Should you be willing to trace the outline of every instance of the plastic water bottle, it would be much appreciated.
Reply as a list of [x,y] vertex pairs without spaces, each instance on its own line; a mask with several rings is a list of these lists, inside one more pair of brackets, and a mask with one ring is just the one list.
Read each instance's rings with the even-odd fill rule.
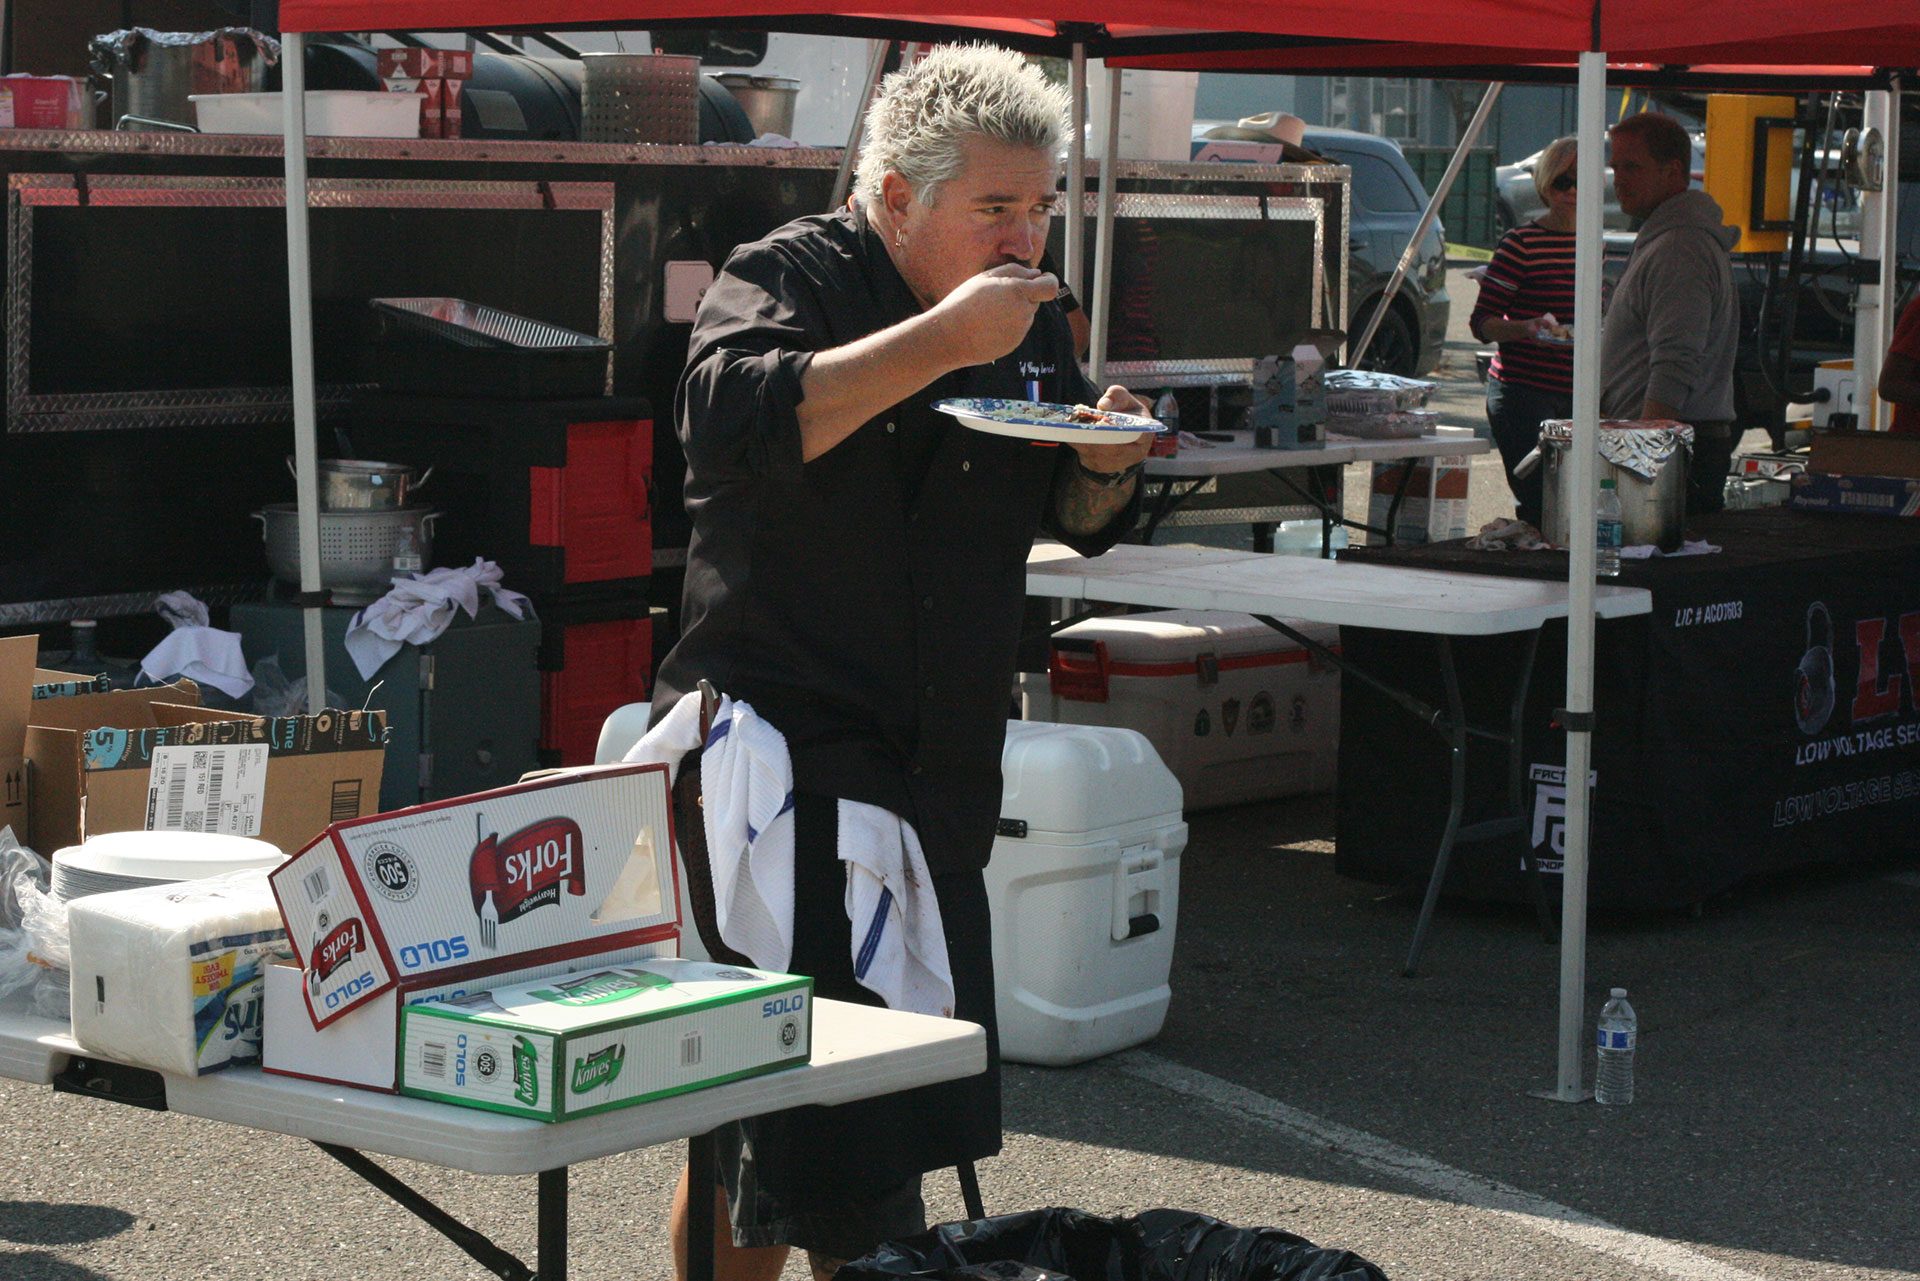
[[1169,430],[1154,437],[1151,446],[1152,457],[1176,456],[1179,447],[1180,419],[1179,404],[1172,390],[1167,390],[1153,405],[1153,417],[1166,426]]
[[1637,1020],[1624,988],[1613,988],[1598,1020],[1598,1063],[1595,1082],[1595,1101],[1608,1105],[1631,1104],[1634,1096],[1633,1065],[1637,1036]]
[[1624,539],[1624,524],[1622,508],[1613,477],[1600,479],[1600,491],[1596,511],[1596,576],[1601,577],[1616,577],[1620,574],[1621,549]]
[[74,619],[69,623],[72,646],[66,662],[76,674],[95,675],[99,673],[102,658],[97,649],[96,635],[97,621],[92,619]]
[[422,573],[425,567],[422,547],[418,527],[410,522],[400,526],[395,536],[391,560],[391,570],[394,575],[410,575]]

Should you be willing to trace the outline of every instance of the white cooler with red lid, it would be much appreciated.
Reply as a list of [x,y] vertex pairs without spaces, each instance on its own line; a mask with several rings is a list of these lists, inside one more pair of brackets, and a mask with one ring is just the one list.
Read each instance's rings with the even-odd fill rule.
[[[1332,789],[1338,764],[1340,674],[1336,668],[1250,615],[1225,611],[1173,610],[1088,620],[1063,629],[1053,637],[1047,676],[1024,675],[1025,713],[1029,720],[1126,727],[1146,735],[1184,788],[1187,811]],[[1337,651],[1338,627],[1290,621],[1295,630]]]
[[1182,819],[1180,786],[1145,737],[1128,729],[1010,722],[1002,760],[1004,782],[999,831],[985,876],[990,905],[1001,1055],[1009,1061],[1054,1066],[1076,1063],[1150,1040],[1158,1034],[1166,1016],[1178,901],[1179,866],[1189,830]]

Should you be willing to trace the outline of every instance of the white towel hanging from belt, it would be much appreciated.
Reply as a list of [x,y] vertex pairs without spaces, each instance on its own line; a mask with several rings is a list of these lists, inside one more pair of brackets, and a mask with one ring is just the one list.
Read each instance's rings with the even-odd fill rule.
[[[783,971],[791,964],[794,904],[792,768],[784,737],[746,704],[721,695],[703,745],[699,735],[700,693],[690,691],[625,755],[628,761],[666,764],[675,777],[685,753],[700,745],[703,816],[720,939],[764,969]],[[942,922],[923,853],[911,825],[881,807],[842,799],[837,805],[838,855],[846,865],[852,960],[856,979],[896,1009],[951,1017],[954,997]]]

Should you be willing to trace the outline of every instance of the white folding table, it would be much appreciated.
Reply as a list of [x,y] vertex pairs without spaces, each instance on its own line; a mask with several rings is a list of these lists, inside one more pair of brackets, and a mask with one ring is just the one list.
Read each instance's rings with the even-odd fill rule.
[[[696,1187],[711,1186],[711,1131],[727,1122],[805,1104],[833,1105],[978,1073],[986,1068],[985,1031],[976,1024],[822,999],[814,1003],[812,1061],[803,1066],[570,1121],[551,1123],[239,1068],[190,1079],[104,1063],[73,1042],[67,1025],[28,1014],[20,1004],[0,1005],[0,1076],[310,1140],[441,1232],[498,1276],[526,1281],[564,1281],[567,1249],[567,1167],[574,1163],[668,1142],[688,1140]],[[366,1156],[367,1151],[485,1175],[537,1175],[537,1268],[533,1269],[439,1208]],[[711,1277],[712,1199],[696,1195],[689,1199],[690,1269],[696,1277]]]
[[[1251,432],[1222,433],[1234,437],[1229,441],[1199,439],[1174,456],[1148,458],[1144,471],[1149,482],[1159,482],[1146,504],[1143,536],[1149,543],[1162,524],[1209,481],[1221,476],[1262,472],[1272,473],[1299,493],[1304,504],[1316,510],[1322,522],[1322,555],[1330,555],[1330,530],[1344,518],[1316,494],[1293,484],[1287,472],[1320,470],[1354,463],[1470,456],[1488,452],[1491,444],[1466,428],[1440,427],[1436,432],[1416,438],[1362,439],[1332,435],[1320,446],[1296,450],[1255,448]],[[1388,511],[1385,533],[1389,539],[1413,469],[1405,468]],[[1256,550],[1271,551],[1271,528],[1263,521],[1250,521],[1256,532]]]
[[[1455,844],[1496,838],[1525,830],[1522,794],[1522,718],[1541,626],[1569,614],[1567,583],[1214,549],[1121,545],[1096,558],[1082,558],[1058,543],[1036,543],[1028,561],[1028,593],[1046,597],[1158,608],[1224,610],[1251,614],[1385,695],[1438,732],[1450,747],[1450,807],[1404,971],[1413,974]],[[1374,673],[1359,669],[1281,619],[1432,634],[1436,640],[1447,705],[1437,708]],[[1525,634],[1528,638],[1504,729],[1470,725],[1464,707],[1450,637]],[[1491,819],[1462,826],[1466,792],[1467,741],[1471,736],[1490,739],[1507,747],[1508,811]],[[1596,588],[1595,612],[1601,619],[1650,613],[1650,591],[1609,585]],[[1551,937],[1543,889],[1529,847],[1524,854],[1533,900]]]

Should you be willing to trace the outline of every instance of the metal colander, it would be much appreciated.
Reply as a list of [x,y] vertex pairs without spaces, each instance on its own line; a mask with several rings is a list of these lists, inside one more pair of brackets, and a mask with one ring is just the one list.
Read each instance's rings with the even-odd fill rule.
[[[391,585],[393,556],[403,530],[411,528],[416,535],[424,568],[431,567],[431,526],[441,513],[422,506],[386,510],[340,510],[319,512],[320,585],[331,593],[333,603],[343,605],[368,604],[386,593]],[[275,503],[252,514],[262,522],[267,562],[274,576],[297,587],[300,582],[297,503]]]
[[694,56],[608,52],[582,55],[583,74],[581,136],[587,142],[697,145],[699,141],[700,60]]

